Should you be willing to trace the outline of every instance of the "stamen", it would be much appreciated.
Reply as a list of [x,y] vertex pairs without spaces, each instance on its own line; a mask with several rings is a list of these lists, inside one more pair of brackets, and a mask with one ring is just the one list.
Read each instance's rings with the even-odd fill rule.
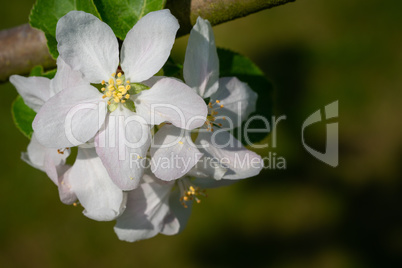
[[120,79],[116,79],[116,84],[118,85],[120,85],[124,82]]
[[112,87],[114,85],[114,81],[113,78],[110,78],[108,82],[109,84],[109,89],[111,85]]
[[129,99],[130,97],[129,93],[128,95],[127,93],[125,96],[126,99]]
[[102,80],[101,84],[104,85],[105,85],[105,80]]
[[122,73],[120,72],[116,75],[120,78],[122,75]]
[[106,88],[102,87],[101,90],[102,92],[106,90]]

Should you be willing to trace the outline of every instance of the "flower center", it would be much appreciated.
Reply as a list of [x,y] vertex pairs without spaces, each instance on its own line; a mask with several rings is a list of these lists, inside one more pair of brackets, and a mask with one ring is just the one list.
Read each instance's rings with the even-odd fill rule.
[[[207,106],[208,106],[208,113],[207,118],[205,123],[207,126],[207,130],[211,131],[212,133],[214,125],[215,126],[217,126],[221,127],[223,125],[219,123],[217,124],[215,123],[216,117],[218,114],[218,110],[224,107],[224,105],[222,104],[220,104],[220,100],[216,100],[215,102],[209,102]],[[225,117],[220,118],[224,120],[225,120]]]
[[180,200],[181,204],[186,208],[188,207],[186,203],[195,200],[198,204],[202,201],[197,197],[202,196],[203,196],[207,197],[206,190],[196,186],[192,185],[188,178],[184,178],[179,180],[177,182],[179,186],[181,195]]
[[129,80],[125,80],[125,76],[120,72],[119,72],[116,79],[116,77],[115,73],[112,74],[110,79],[106,82],[102,80],[102,86],[101,91],[104,92],[103,99],[108,98],[108,106],[109,110],[114,108],[119,103],[125,103],[130,98],[130,94],[128,94],[128,90],[129,91],[131,87],[130,82]]

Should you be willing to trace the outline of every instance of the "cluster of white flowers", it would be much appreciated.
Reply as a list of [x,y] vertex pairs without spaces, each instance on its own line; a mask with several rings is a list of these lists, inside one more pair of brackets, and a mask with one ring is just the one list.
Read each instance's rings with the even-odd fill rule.
[[[173,235],[183,229],[190,214],[192,202],[198,202],[208,188],[229,184],[233,181],[257,175],[263,167],[261,157],[247,149],[227,131],[237,127],[255,110],[257,96],[247,85],[234,77],[219,79],[219,63],[212,28],[208,21],[199,18],[190,35],[183,68],[184,83],[178,79],[153,75],[159,71],[168,59],[179,25],[176,19],[167,9],[147,14],[129,31],[122,45],[119,57],[119,44],[111,28],[93,15],[78,11],[72,11],[60,19],[57,25],[56,36],[58,47],[57,72],[54,78],[13,76],[9,79],[15,86],[27,105],[37,113],[33,125],[34,132],[27,150],[21,158],[34,167],[44,171],[58,187],[61,201],[67,204],[82,204],[85,216],[98,221],[116,220],[115,231],[121,240],[135,241],[152,237],[159,233]],[[72,166],[66,163],[73,147],[78,147],[78,154]]]

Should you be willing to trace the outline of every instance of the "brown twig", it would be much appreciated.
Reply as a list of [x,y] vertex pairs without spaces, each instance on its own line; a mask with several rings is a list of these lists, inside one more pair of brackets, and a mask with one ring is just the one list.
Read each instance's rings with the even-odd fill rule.
[[[28,23],[14,28],[0,31],[0,81],[6,81],[11,74],[27,74],[35,66],[42,65],[45,69],[55,67],[55,62],[50,55],[47,48],[45,35],[41,31],[31,28]],[[167,0],[166,6],[178,19],[181,27],[178,33],[178,37],[189,33],[198,16],[208,19],[212,25],[215,25],[273,7],[295,1],[296,0]]]

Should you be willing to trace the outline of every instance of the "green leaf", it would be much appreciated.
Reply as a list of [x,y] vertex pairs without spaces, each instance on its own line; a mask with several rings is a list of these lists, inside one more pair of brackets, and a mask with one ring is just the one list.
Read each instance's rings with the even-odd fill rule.
[[150,87],[144,84],[140,83],[131,83],[130,86],[131,84],[131,89],[129,90],[129,94],[132,95],[138,94],[139,93],[144,90],[149,90],[150,88]]
[[32,123],[36,115],[36,113],[30,108],[25,104],[21,96],[18,96],[15,100],[12,105],[12,115],[14,122],[17,127],[24,135],[30,139],[32,135],[33,131],[32,127]]
[[130,99],[129,99],[124,103],[124,107],[125,107],[131,111],[135,113],[136,112],[136,108],[134,102]]
[[[267,79],[262,71],[248,58],[239,54],[229,50],[218,48],[218,55],[220,63],[220,77],[230,77],[235,76],[241,81],[247,83],[253,91],[255,91],[258,95],[256,112],[251,115],[260,115],[264,117],[269,121],[271,121],[273,101],[273,86]],[[249,140],[253,143],[259,142],[266,137],[269,133],[253,133],[248,133]],[[262,120],[252,120],[247,129],[265,129],[267,128],[265,124]],[[245,122],[244,122],[241,129],[234,129],[235,136],[241,140],[243,144],[246,144],[245,140],[244,129]],[[240,134],[240,130],[244,132]]]
[[179,78],[181,79],[183,66],[173,61],[173,60],[170,56],[163,67],[164,76],[174,77]]
[[163,9],[165,5],[166,0],[95,0],[95,4],[98,10],[103,21],[107,23],[113,30],[116,36],[122,40],[124,40],[128,31],[134,26],[137,21],[151,11],[155,11]]
[[52,57],[56,59],[58,56],[57,46],[57,42],[55,36],[56,31],[56,27],[58,20],[69,12],[75,10],[83,11],[94,15],[100,18],[100,16],[92,0],[38,0],[34,6],[31,11],[30,18],[30,24],[31,26],[41,30],[45,33],[49,50]]
[[39,65],[32,68],[30,73],[29,76],[40,76],[45,77],[51,79],[55,76],[57,69],[55,69],[45,72],[44,71],[42,66]]

